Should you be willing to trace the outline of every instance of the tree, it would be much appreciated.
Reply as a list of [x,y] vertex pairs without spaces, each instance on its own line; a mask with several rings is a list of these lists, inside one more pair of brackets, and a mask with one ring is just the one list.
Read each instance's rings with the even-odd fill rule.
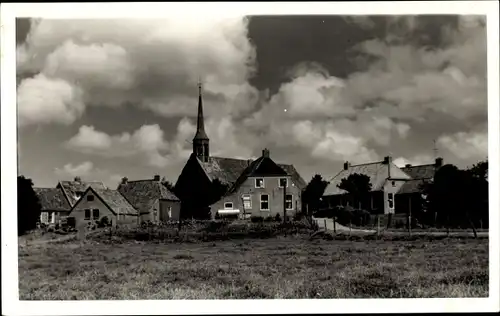
[[356,201],[361,206],[361,202],[367,197],[372,188],[370,181],[370,179],[367,175],[355,173],[351,174],[346,178],[341,179],[341,183],[336,186],[343,190],[347,191],[351,198],[351,204],[354,208]]
[[40,217],[41,211],[41,207],[40,202],[33,188],[33,183],[31,179],[26,178],[23,176],[18,176],[17,181],[18,197],[18,235],[22,235],[28,231],[36,228],[36,224]]
[[312,177],[311,182],[309,182],[304,190],[303,195],[302,193],[303,202],[308,205],[308,209],[309,215],[319,209],[320,200],[323,195],[325,190],[329,183],[328,181],[324,180],[321,175],[317,174]]
[[424,185],[425,204],[429,211],[437,215],[438,221],[445,224],[448,232],[451,226],[460,226],[466,223],[472,228],[475,237],[477,237],[477,233],[474,221],[478,217],[478,213],[474,211],[483,204],[487,204],[487,191],[486,172],[484,172],[484,164],[477,165],[468,170],[460,170],[456,166],[448,164],[440,168],[436,173],[434,177],[434,181]]

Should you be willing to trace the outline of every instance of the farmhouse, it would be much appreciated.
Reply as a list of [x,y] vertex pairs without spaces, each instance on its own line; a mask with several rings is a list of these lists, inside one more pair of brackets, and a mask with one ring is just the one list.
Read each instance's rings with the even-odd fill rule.
[[193,151],[179,176],[175,186],[177,195],[181,201],[182,215],[186,217],[210,216],[214,217],[216,214],[231,213],[241,216],[248,211],[251,215],[268,216],[278,213],[283,214],[286,205],[290,214],[301,209],[301,193],[306,184],[293,165],[285,164],[277,164],[270,159],[269,150],[265,149],[260,158],[254,161],[250,160],[218,157],[210,157],[209,139],[204,127],[202,96],[200,84],[199,90],[197,130],[193,140]]
[[363,174],[369,177],[372,190],[367,201],[360,201],[353,207],[362,208],[374,214],[390,214],[395,213],[396,205],[395,194],[412,178],[392,162],[392,158],[388,156],[382,161],[370,163],[354,165],[350,165],[348,161],[344,163],[344,168],[336,175],[330,179],[329,184],[325,190],[323,199],[325,204],[330,208],[339,205],[347,205],[349,202],[349,197],[346,192],[338,187],[342,180],[353,174]]
[[155,175],[153,179],[129,181],[126,177],[123,178],[117,189],[139,213],[141,223],[143,222],[150,221],[154,223],[161,221],[178,220],[180,215],[180,200],[166,187],[161,183],[159,175]]
[[97,223],[105,220],[105,221],[113,226],[120,225],[137,225],[139,221],[139,213],[118,191],[109,189],[95,188],[89,186],[83,193],[81,197],[72,208],[69,217],[73,217],[75,220],[76,228],[91,222]]
[[67,216],[69,213],[71,208],[69,203],[63,192],[60,188],[33,188],[40,202],[41,208],[40,222],[44,224],[60,224],[61,218]]
[[57,189],[61,189],[63,193],[71,207],[78,201],[83,194],[86,189],[91,186],[96,189],[107,189],[103,182],[95,181],[90,182],[86,181],[82,181],[81,177],[75,177],[73,181],[59,181],[56,187]]
[[424,183],[432,181],[437,170],[443,166],[443,158],[436,158],[434,164],[427,164],[414,166],[407,164],[402,170],[411,177],[411,180],[407,181],[401,188],[396,196],[396,202],[398,206],[397,213],[405,213],[410,214],[413,212],[420,212],[422,208],[421,197],[421,187]]

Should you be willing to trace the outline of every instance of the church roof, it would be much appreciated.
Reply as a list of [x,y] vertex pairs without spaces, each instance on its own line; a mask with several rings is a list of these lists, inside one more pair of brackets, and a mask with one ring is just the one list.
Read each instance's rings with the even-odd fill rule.
[[338,187],[342,179],[346,178],[350,175],[355,173],[367,175],[370,179],[370,182],[372,186],[372,191],[377,191],[381,189],[389,175],[389,167],[390,169],[390,177],[396,179],[412,179],[404,172],[394,164],[392,162],[388,164],[382,161],[356,165],[351,165],[345,170],[340,171],[337,175],[330,179],[329,184],[325,190],[324,195],[337,195],[346,193],[346,191],[339,188]]

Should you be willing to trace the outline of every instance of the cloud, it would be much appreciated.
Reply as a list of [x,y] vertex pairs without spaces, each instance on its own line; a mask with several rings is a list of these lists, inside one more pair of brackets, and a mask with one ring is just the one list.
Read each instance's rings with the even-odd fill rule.
[[74,165],[71,163],[66,164],[61,168],[55,168],[54,172],[59,180],[73,180],[76,176],[80,177],[83,181],[103,181],[108,188],[115,189],[121,181],[123,177],[119,174],[113,173],[106,169],[98,168],[90,161],[86,161],[76,165]]
[[131,134],[126,132],[116,135],[109,135],[101,131],[97,131],[93,126],[81,126],[77,134],[63,144],[67,148],[81,153],[97,155],[110,158],[140,156],[145,156],[149,165],[163,167],[169,163],[163,157],[161,153],[168,149],[169,144],[164,138],[164,133],[158,124],[152,125],[143,125]]
[[[80,20],[33,20],[30,32],[25,43],[17,49],[18,72],[22,74],[36,73],[36,77],[23,80],[17,96],[22,100],[18,105],[26,123],[72,123],[82,115],[87,106],[106,106],[117,107],[127,103],[167,116],[180,117],[192,114],[192,105],[197,93],[196,83],[200,76],[205,83],[204,88],[208,115],[222,115],[244,113],[246,107],[256,102],[259,92],[246,82],[254,72],[255,49],[247,38],[247,19],[226,17],[222,14],[193,22],[193,17],[185,16],[162,19]],[[31,96],[37,94],[47,82],[58,85],[59,89],[52,89],[52,99],[64,101],[65,106],[58,106],[56,111],[49,111],[43,116],[38,115],[52,100],[42,101]],[[80,91],[77,99],[75,93],[70,91]]]
[[451,135],[442,135],[437,141],[438,145],[457,157],[465,161],[480,160],[486,159],[488,155],[488,136],[486,131],[473,131],[471,132],[461,132]]
[[79,176],[81,177],[88,176],[91,171],[92,171],[94,167],[93,163],[89,161],[86,161],[74,166],[71,162],[65,165],[61,168],[56,168],[55,171],[56,175],[60,177],[68,177],[66,176],[73,177]]
[[57,123],[69,125],[82,115],[85,107],[82,98],[82,93],[81,89],[61,79],[47,77],[43,74],[39,74],[34,77],[23,80],[18,87],[17,99],[19,124],[22,126],[41,123]]
[[429,155],[424,154],[420,154],[412,157],[408,159],[404,157],[398,157],[393,160],[393,162],[396,166],[400,167],[404,167],[406,164],[417,165],[431,164],[434,163],[434,159]]

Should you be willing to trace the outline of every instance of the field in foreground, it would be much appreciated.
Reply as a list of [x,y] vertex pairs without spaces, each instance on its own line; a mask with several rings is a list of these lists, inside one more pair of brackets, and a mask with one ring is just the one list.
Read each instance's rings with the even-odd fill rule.
[[269,298],[353,298],[424,297],[488,297],[488,239],[458,239],[454,238],[431,241],[391,241],[372,240],[366,241],[311,240],[289,237],[261,240],[247,240],[212,242],[192,244],[172,244],[137,242],[110,244],[91,242],[81,245],[73,241],[58,244],[31,245],[19,247],[19,288],[21,300],[83,300],[106,299],[216,299]]

